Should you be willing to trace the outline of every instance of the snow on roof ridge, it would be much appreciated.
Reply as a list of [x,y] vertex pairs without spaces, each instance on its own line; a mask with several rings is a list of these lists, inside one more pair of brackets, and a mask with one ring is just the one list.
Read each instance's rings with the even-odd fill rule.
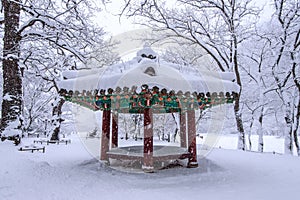
[[92,90],[101,88],[106,89],[110,87],[114,88],[118,86],[125,86],[130,87],[134,85],[139,86],[143,84],[155,84],[176,90],[193,90],[206,92],[209,91],[217,91],[215,92],[224,91],[238,91],[239,87],[233,82],[235,78],[234,73],[228,72],[216,72],[191,66],[189,67],[173,63],[167,62],[163,60],[149,59],[138,60],[136,57],[130,61],[116,64],[103,68],[98,68],[78,70],[78,71],[71,70],[63,72],[63,76],[64,80],[60,81],[59,86],[62,88],[69,90]]

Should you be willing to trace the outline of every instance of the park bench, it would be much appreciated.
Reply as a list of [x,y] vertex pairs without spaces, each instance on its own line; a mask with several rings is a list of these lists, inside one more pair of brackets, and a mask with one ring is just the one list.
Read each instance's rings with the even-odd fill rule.
[[47,139],[40,139],[32,141],[35,143],[41,143],[39,144],[48,143],[49,140]]
[[19,148],[19,151],[31,151],[33,153],[35,151],[43,151],[41,152],[45,153],[45,147],[40,147],[32,145],[28,146],[24,146]]
[[34,143],[39,143],[41,144],[45,143],[48,145],[50,144],[48,143],[53,144],[58,144],[63,143],[67,145],[67,144],[72,142],[71,141],[70,139],[66,139],[64,138],[60,140],[52,140],[44,139],[34,140]]
[[62,138],[64,139],[56,140],[48,140],[47,142],[47,146],[49,143],[54,144],[58,144],[62,143],[68,145],[66,144],[71,143],[71,140],[69,139]]

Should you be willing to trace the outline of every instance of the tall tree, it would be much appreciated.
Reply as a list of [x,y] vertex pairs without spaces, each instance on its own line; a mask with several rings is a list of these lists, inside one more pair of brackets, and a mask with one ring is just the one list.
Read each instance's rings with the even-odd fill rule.
[[19,65],[20,48],[20,44],[21,38],[19,31],[18,33],[19,28],[21,5],[20,7],[21,0],[12,1],[8,0],[2,0],[2,4],[4,15],[3,23],[4,25],[3,52],[2,64],[3,72],[3,94],[2,111],[1,130],[3,131],[5,127],[10,126],[14,129],[19,128],[20,124],[18,122],[20,114],[21,116],[22,98],[22,86],[21,69]]
[[266,116],[274,113],[273,111],[278,109],[273,107],[278,105],[278,99],[276,95],[272,93],[274,90],[274,80],[270,77],[272,77],[271,68],[267,66],[270,61],[271,55],[270,57],[271,50],[269,47],[269,39],[263,36],[264,34],[261,27],[265,25],[265,23],[257,28],[259,31],[248,42],[243,45],[242,74],[248,74],[243,79],[244,82],[248,82],[248,87],[244,89],[250,92],[245,92],[243,96],[243,101],[247,108],[251,113],[249,137],[248,136],[249,144],[249,148],[251,151],[251,130],[256,121],[258,122],[257,130],[258,138],[258,151],[262,153],[264,148],[263,131],[264,127],[263,123]]
[[299,121],[300,100],[299,99],[300,92],[299,69],[300,29],[300,2],[296,0],[287,1],[283,0],[274,0],[274,8],[275,6],[274,18],[271,24],[276,28],[271,29],[271,33],[269,33],[270,47],[273,51],[273,55],[274,59],[271,66],[272,68],[273,76],[277,86],[276,91],[282,101],[283,109],[285,113],[284,119],[286,124],[285,133],[285,152],[292,154],[293,152],[293,144],[296,146],[298,155],[300,155],[300,148],[298,139]]
[[[141,1],[128,0],[122,13],[126,13],[130,16],[138,16],[142,17],[142,24],[150,27],[157,31],[172,31],[166,37],[179,37],[199,46],[209,54],[221,71],[231,71],[235,73],[236,77],[236,83],[240,86],[240,90],[236,96],[234,110],[237,128],[239,135],[238,148],[245,150],[245,136],[242,118],[242,114],[240,110],[240,97],[243,89],[240,74],[240,44],[249,38],[253,33],[256,20],[258,17],[259,10],[251,6],[251,0],[242,1],[230,0],[175,0],[171,6],[165,1],[149,0]],[[146,18],[147,22],[143,23]]]

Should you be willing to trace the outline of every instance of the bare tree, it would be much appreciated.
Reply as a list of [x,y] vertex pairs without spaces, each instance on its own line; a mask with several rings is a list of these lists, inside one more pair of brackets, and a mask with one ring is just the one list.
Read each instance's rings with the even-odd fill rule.
[[[48,91],[59,91],[56,80],[60,79],[60,72],[66,69],[79,69],[78,63],[85,63],[91,57],[97,57],[98,61],[103,61],[101,65],[113,60],[107,60],[104,55],[110,55],[109,59],[114,57],[107,53],[112,48],[107,44],[103,40],[104,31],[94,25],[92,15],[95,11],[99,11],[97,4],[92,0],[82,1],[84,0],[64,0],[60,1],[56,0],[28,0],[24,1],[20,0],[15,1],[3,0],[2,2],[4,18],[1,22],[4,26],[3,63],[3,92],[2,115],[1,127],[2,131],[12,123],[15,127],[9,127],[10,130],[15,129],[20,129],[21,125],[20,117],[22,114],[22,77],[25,72],[29,71],[35,74],[43,80],[49,83]],[[53,103],[53,108],[60,109],[62,99],[60,99],[55,106]],[[103,57],[99,56],[103,48]],[[56,116],[61,111],[53,112]]]
[[23,105],[22,112],[23,110],[22,119],[22,134],[25,136],[32,134],[36,134],[37,135],[42,132],[46,135],[47,133],[45,129],[48,129],[46,124],[48,123],[48,119],[51,119],[51,114],[49,111],[51,107],[50,103],[53,99],[54,94],[49,92],[48,93],[49,84],[43,80],[38,78],[33,74],[25,73],[24,75],[23,84],[27,86],[23,88]]
[[[248,75],[249,83],[255,83],[250,85],[252,86],[246,89],[250,91],[250,95],[244,94],[243,100],[246,106],[251,113],[250,128],[248,140],[249,140],[250,149],[251,151],[251,131],[256,118],[260,125],[257,128],[257,133],[259,137],[258,144],[258,151],[263,152],[264,141],[263,140],[263,120],[268,111],[273,106],[269,105],[274,102],[271,99],[267,94],[273,91],[273,87],[274,81],[270,80],[271,75],[271,71],[268,67],[268,63],[270,59],[270,53],[269,42],[268,38],[263,37],[263,33],[257,32],[253,38],[245,44],[243,49],[242,70]],[[246,78],[243,80],[246,81]]]
[[293,143],[296,146],[298,155],[300,155],[300,150],[298,138],[299,122],[299,112],[300,108],[299,99],[300,86],[299,77],[299,68],[300,24],[299,25],[300,17],[300,2],[296,1],[274,0],[275,11],[274,16],[273,26],[276,27],[270,35],[270,46],[273,50],[274,61],[271,67],[274,79],[276,83],[276,91],[282,102],[282,106],[284,110],[285,114],[284,118],[286,123],[285,134],[285,153],[293,153]]
[[165,1],[147,0],[140,2],[141,1],[128,0],[122,14],[127,14],[130,16],[139,16],[148,21],[142,25],[150,26],[155,31],[171,31],[171,33],[164,36],[169,38],[174,37],[179,37],[199,46],[208,54],[209,54],[221,71],[233,71],[236,76],[236,83],[240,86],[240,90],[235,100],[234,110],[235,114],[237,129],[239,133],[239,139],[238,148],[245,150],[245,137],[242,116],[240,109],[240,98],[242,91],[242,81],[240,75],[240,44],[249,38],[253,32],[256,19],[260,10],[250,6],[251,0],[241,1],[229,0],[231,1],[219,0],[178,0],[173,2],[173,7]]

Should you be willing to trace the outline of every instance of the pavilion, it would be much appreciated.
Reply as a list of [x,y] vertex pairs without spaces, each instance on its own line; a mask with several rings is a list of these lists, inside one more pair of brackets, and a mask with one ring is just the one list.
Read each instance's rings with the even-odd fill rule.
[[[111,159],[140,161],[145,171],[153,171],[155,163],[167,160],[188,159],[187,167],[198,167],[197,155],[196,136],[195,111],[209,109],[210,107],[233,102],[239,87],[234,81],[235,77],[233,73],[212,72],[191,67],[189,70],[184,70],[178,65],[160,60],[157,54],[149,47],[147,46],[137,52],[137,57],[125,64],[118,64],[102,69],[81,70],[77,71],[71,70],[63,73],[63,79],[59,84],[61,90],[61,94],[66,100],[89,108],[95,111],[102,110],[102,128],[100,160],[107,161]],[[178,113],[180,123],[180,147],[154,145],[153,140],[153,115],[162,113]],[[135,146],[119,147],[119,130],[118,115],[121,113],[138,113],[144,116],[144,125],[143,146]]]

